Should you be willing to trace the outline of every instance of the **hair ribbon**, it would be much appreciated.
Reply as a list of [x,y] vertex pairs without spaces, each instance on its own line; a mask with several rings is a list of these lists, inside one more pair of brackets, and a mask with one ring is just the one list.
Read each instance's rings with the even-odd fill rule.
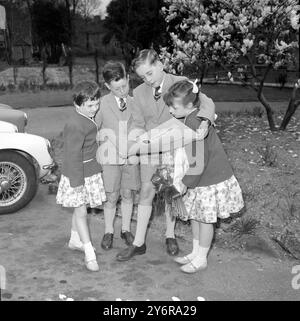
[[194,82],[190,81],[190,82],[193,86],[192,91],[192,93],[197,94],[199,91],[199,87],[198,89],[197,83],[198,79],[194,79],[196,80]]

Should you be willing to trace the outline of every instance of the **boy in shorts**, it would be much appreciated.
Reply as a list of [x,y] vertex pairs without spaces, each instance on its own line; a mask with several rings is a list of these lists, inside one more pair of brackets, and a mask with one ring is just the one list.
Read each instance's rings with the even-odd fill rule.
[[103,69],[103,76],[106,87],[111,91],[101,99],[101,108],[97,114],[95,120],[99,127],[98,137],[100,144],[97,155],[97,159],[101,164],[103,168],[103,178],[107,199],[104,208],[105,232],[100,246],[105,250],[109,250],[113,247],[114,227],[114,220],[116,212],[116,204],[121,194],[122,231],[120,235],[128,246],[132,244],[134,238],[130,230],[130,226],[133,208],[133,191],[138,191],[140,188],[140,173],[138,164],[128,164],[126,156],[127,150],[127,140],[129,129],[133,120],[131,105],[132,97],[129,96],[129,77],[122,63],[110,61],[106,63]]

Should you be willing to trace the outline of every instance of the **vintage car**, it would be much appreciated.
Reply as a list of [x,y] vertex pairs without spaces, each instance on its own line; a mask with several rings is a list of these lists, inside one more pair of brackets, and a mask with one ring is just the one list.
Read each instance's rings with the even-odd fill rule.
[[27,114],[24,112],[20,110],[16,110],[11,107],[11,106],[4,104],[0,104],[0,121],[3,121],[8,122],[13,124],[18,127],[18,132],[24,132],[27,124]]
[[51,173],[51,170],[55,165],[49,140],[39,136],[25,133],[19,132],[17,126],[21,124],[17,121],[17,125],[3,121],[0,117],[0,214],[6,214],[15,212],[22,208],[32,200],[36,193],[40,179]]

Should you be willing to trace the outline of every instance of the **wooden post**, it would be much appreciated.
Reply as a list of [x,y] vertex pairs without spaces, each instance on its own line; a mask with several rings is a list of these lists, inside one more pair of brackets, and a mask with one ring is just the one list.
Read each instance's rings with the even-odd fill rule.
[[68,68],[69,69],[69,73],[70,85],[72,89],[73,87],[73,56],[72,49],[69,45],[67,48],[67,56],[66,56]]
[[13,73],[14,85],[17,86],[17,80],[18,72],[18,68],[16,64],[16,62],[17,61],[13,60]]
[[45,47],[44,45],[41,51],[42,65],[42,71],[43,85],[46,86],[46,76],[47,60],[47,52]]

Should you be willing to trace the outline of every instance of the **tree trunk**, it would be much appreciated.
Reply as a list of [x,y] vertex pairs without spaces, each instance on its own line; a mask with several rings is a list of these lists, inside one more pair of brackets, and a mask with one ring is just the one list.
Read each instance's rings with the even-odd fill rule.
[[288,107],[285,114],[279,129],[281,130],[285,130],[293,115],[298,107],[300,103],[300,100],[296,101],[296,93],[298,89],[296,86],[294,86],[291,97],[289,103]]
[[67,58],[67,62],[69,71],[69,75],[70,85],[72,89],[73,87],[73,54],[72,49],[70,46],[68,49]]
[[70,4],[69,0],[65,0],[65,4],[67,9],[67,15],[68,31],[69,45],[72,49],[73,41],[72,37],[73,35],[73,29],[72,16],[71,11]]
[[276,129],[276,128],[273,117],[274,112],[273,111],[270,105],[267,101],[265,97],[262,93],[261,93],[257,96],[259,100],[265,108],[266,109],[267,117],[269,125],[271,131],[275,131]]
[[30,20],[30,36],[32,45],[35,45],[36,43],[36,37],[37,39],[34,26],[34,23],[32,11],[32,7],[29,0],[26,0],[26,2],[29,14]]
[[257,96],[259,100],[265,108],[266,109],[267,117],[269,124],[270,130],[275,132],[276,128],[273,117],[274,112],[273,111],[270,105],[267,101],[263,93],[262,93],[264,85],[265,80],[267,75],[271,69],[272,65],[270,64],[269,64],[266,69],[262,79],[261,79],[258,90]]
[[13,55],[12,36],[12,29],[13,21],[11,5],[10,5],[6,7],[7,13],[7,22],[6,24],[7,28],[5,31],[5,37],[6,51],[6,55],[8,64],[13,64]]
[[121,48],[122,54],[124,58],[125,62],[126,70],[130,67],[131,59],[130,54],[129,56],[128,50],[126,44],[125,45],[121,45]]
[[96,76],[96,83],[99,84],[99,71],[98,56],[98,49],[96,49],[95,52],[95,57],[94,55],[95,60],[95,64],[96,70],[95,68]]
[[9,36],[9,31],[7,28],[5,31],[4,29],[4,33],[5,49],[5,57],[8,64],[11,65],[12,61],[12,57],[11,44]]
[[89,48],[89,32],[86,32],[86,49],[88,52]]
[[199,78],[201,86],[203,85],[203,80],[207,70],[207,63],[203,63],[202,65],[201,63],[200,70],[200,80]]

